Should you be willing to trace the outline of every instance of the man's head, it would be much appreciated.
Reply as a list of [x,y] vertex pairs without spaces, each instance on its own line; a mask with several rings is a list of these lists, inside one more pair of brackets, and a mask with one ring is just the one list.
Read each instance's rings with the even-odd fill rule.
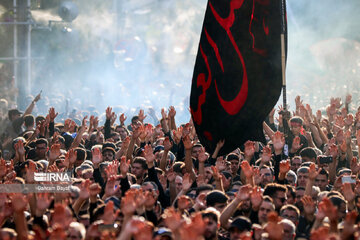
[[212,208],[207,208],[206,210],[202,211],[202,217],[204,221],[205,225],[204,238],[207,240],[212,240],[217,239],[218,231],[218,230],[220,226],[220,214],[216,209]]
[[304,167],[300,167],[297,171],[297,186],[300,187],[306,187],[306,184],[308,179],[309,171],[309,167],[302,166]]
[[83,148],[77,147],[79,148],[75,148],[76,155],[77,159],[76,157],[75,167],[80,166],[85,160],[87,156],[86,150]]
[[293,156],[295,157],[291,158],[290,162],[291,166],[291,170],[295,172],[296,172],[299,167],[300,169],[301,163],[302,165],[302,160],[300,156]]
[[292,133],[296,136],[300,135],[301,129],[302,129],[303,119],[301,117],[295,116],[297,117],[292,117],[290,120],[290,128]]
[[178,193],[183,189],[183,185],[182,184],[183,180],[181,176],[177,175],[175,179],[176,191]]
[[222,171],[221,173],[222,177],[223,185],[225,191],[228,191],[230,189],[232,182],[232,175],[228,172],[226,171]]
[[44,138],[40,138],[36,140],[35,145],[35,149],[36,155],[38,159],[46,159],[46,154],[49,149],[48,146],[48,141]]
[[117,126],[115,130],[118,134],[119,132],[120,137],[122,141],[128,136],[129,136],[129,133],[127,129],[123,126]]
[[144,191],[148,191],[153,193],[156,200],[158,198],[159,194],[159,192],[158,187],[156,183],[151,181],[146,181],[148,182],[144,182],[141,186],[142,190]]
[[286,195],[287,189],[285,186],[275,183],[270,183],[265,187],[263,195],[271,197],[275,206],[275,208],[278,212],[282,206],[287,203],[287,197]]
[[221,213],[226,206],[227,206],[228,198],[223,192],[217,190],[213,190],[207,194],[206,199],[207,207],[213,207]]
[[27,129],[32,128],[33,128],[35,123],[35,119],[33,115],[29,114],[25,116],[24,117],[24,124]]
[[258,217],[260,225],[262,225],[266,223],[267,221],[267,216],[270,212],[275,211],[275,207],[272,200],[269,196],[264,196],[263,200],[259,208],[258,215]]
[[287,204],[282,207],[280,211],[280,216],[285,219],[287,219],[291,221],[296,225],[298,224],[300,215],[300,211],[299,210],[295,205]]
[[205,173],[204,174],[205,179],[207,183],[210,183],[211,178],[212,180],[213,175],[213,171],[210,164],[205,164],[204,169]]
[[244,236],[248,234],[251,236],[252,232],[252,224],[250,220],[246,217],[243,216],[239,216],[234,219],[230,225],[229,230],[230,236],[230,240],[239,240],[243,239],[242,236]]
[[283,219],[279,222],[282,224],[284,233],[283,234],[283,240],[294,240],[296,235],[296,225],[291,221],[287,219]]
[[291,170],[289,170],[289,171],[286,175],[286,179],[291,186],[295,186],[295,185],[297,181],[297,176],[295,172]]
[[338,216],[340,220],[340,221],[344,219],[345,219],[346,214],[347,206],[346,200],[340,195],[333,195],[329,197],[329,199],[335,207],[337,207]]
[[311,162],[316,163],[316,160],[317,156],[316,152],[313,148],[309,147],[307,147],[305,148],[300,151],[300,155],[301,157],[303,162]]
[[146,173],[147,168],[147,164],[145,158],[141,157],[135,157],[131,169],[131,173],[135,175],[137,179],[141,179],[143,178],[145,173]]
[[23,113],[16,109],[10,109],[8,112],[8,117],[10,121],[13,121],[21,117],[22,114]]
[[196,158],[197,160],[199,153],[200,153],[203,146],[199,143],[195,144],[192,148],[192,157]]
[[319,187],[321,191],[326,191],[326,188],[329,182],[329,174],[326,170],[322,169],[321,169],[319,173],[315,179],[315,186],[317,186]]
[[102,151],[103,161],[113,161],[115,158],[115,150],[111,147],[106,147],[102,149]]
[[232,174],[232,175],[236,175],[238,171],[239,167],[239,163],[240,161],[239,156],[235,153],[231,153],[227,155],[226,160],[231,163],[230,168],[230,170]]
[[261,181],[260,183],[262,187],[264,187],[268,184],[273,182],[274,181],[274,177],[272,168],[268,166],[265,165],[260,168],[260,175]]

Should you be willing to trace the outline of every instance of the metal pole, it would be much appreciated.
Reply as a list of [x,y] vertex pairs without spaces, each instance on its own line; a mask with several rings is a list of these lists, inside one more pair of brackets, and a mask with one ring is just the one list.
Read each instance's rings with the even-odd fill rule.
[[[29,95],[31,92],[31,87],[32,82],[31,75],[31,63],[32,65],[31,56],[31,37],[32,25],[30,24],[28,26],[27,24],[28,29],[27,38],[27,83],[28,89],[27,91]],[[31,23],[31,0],[27,0],[27,21],[30,23]]]
[[286,53],[285,44],[286,24],[286,17],[285,13],[286,9],[286,0],[281,0],[281,16],[282,20],[281,33],[281,49],[282,69],[282,75],[283,95],[283,107],[286,112],[287,109],[286,88]]
[[16,87],[17,85],[18,80],[17,73],[17,36],[17,0],[13,0],[14,21],[13,30],[13,54],[14,58],[13,63],[13,69],[14,83]]

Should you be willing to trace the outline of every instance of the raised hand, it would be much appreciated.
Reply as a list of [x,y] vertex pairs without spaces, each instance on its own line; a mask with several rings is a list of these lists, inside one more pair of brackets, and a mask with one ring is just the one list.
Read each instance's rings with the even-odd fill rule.
[[29,161],[29,162],[28,166],[25,166],[26,172],[26,176],[25,178],[27,183],[34,183],[35,179],[34,181],[34,173],[37,172],[36,165],[34,161]]
[[285,144],[285,138],[283,134],[284,133],[282,133],[278,131],[272,136],[272,140],[275,152],[277,154],[281,153]]
[[183,143],[186,150],[191,150],[194,144],[195,143],[191,140],[189,135],[186,135],[183,139]]
[[114,210],[114,203],[113,201],[109,201],[105,206],[104,213],[101,218],[104,222],[104,224],[113,224],[117,216],[120,212],[118,209],[115,213]]
[[271,148],[267,146],[265,146],[262,151],[262,158],[261,156],[262,162],[266,164],[267,163],[271,160],[272,153],[271,152]]
[[54,226],[57,224],[63,227],[63,229],[67,229],[71,222],[73,221],[72,216],[69,209],[67,209],[66,205],[62,203],[56,203],[54,209],[54,211],[51,218],[52,220],[52,221],[51,225]]
[[345,199],[348,203],[352,203],[355,199],[356,196],[354,192],[350,183],[343,183],[342,188],[342,193]]
[[248,184],[246,185],[244,185],[240,187],[236,195],[236,199],[238,199],[240,201],[244,201],[250,198],[251,193],[253,188]]
[[245,147],[244,151],[245,155],[245,158],[250,159],[252,158],[255,152],[255,142],[251,141],[247,141],[247,143],[246,141],[244,145]]
[[105,192],[104,196],[106,197],[103,197],[104,199],[112,196],[116,194],[118,190],[119,186],[116,186],[116,181],[118,180],[117,176],[113,175],[112,175],[108,177],[105,188]]
[[7,169],[6,162],[2,157],[0,160],[0,179],[2,179],[7,173]]
[[131,189],[127,191],[121,201],[121,210],[124,215],[125,216],[129,216],[133,215],[136,209],[136,195],[138,194],[138,190],[133,190]]
[[164,151],[168,151],[167,152],[171,150],[169,149],[171,149],[173,145],[169,138],[170,137],[165,137],[163,144],[164,148]]
[[360,164],[358,162],[357,157],[353,157],[350,163],[350,167],[353,174],[358,174],[358,173],[360,170]]
[[316,168],[316,167],[315,163],[311,163],[309,167],[309,172],[308,176],[310,180],[314,181],[319,174],[321,170],[321,169],[320,167],[317,171]]
[[185,223],[184,220],[183,220],[180,212],[175,210],[173,207],[169,207],[164,210],[164,214],[162,216],[164,220],[165,224],[168,228],[174,232],[178,231],[183,224]]
[[59,157],[61,153],[60,148],[61,148],[60,144],[53,144],[50,149],[50,152],[49,157],[50,161],[54,161],[55,160]]
[[279,169],[279,173],[282,174],[286,175],[287,173],[288,172],[289,172],[291,168],[290,165],[290,160],[283,160],[280,162]]
[[141,108],[138,114],[139,121],[143,123],[144,119],[148,116],[146,115],[144,115],[144,110],[142,109]]
[[202,147],[198,156],[198,161],[201,163],[206,163],[204,162],[208,159],[209,155],[210,154],[207,154],[204,147]]
[[352,99],[352,95],[351,94],[347,94],[345,101],[346,104],[350,104]]
[[183,190],[186,191],[190,189],[193,183],[193,182],[191,178],[189,173],[185,173],[183,177],[183,183],[182,181]]
[[169,111],[169,117],[173,118],[174,116],[175,118],[176,112],[176,111],[174,107],[175,106],[170,106]]
[[304,145],[302,144],[300,144],[301,139],[299,138],[301,137],[297,136],[293,139],[292,147],[291,148],[291,152],[295,153],[296,152]]
[[88,179],[84,181],[79,185],[80,190],[79,197],[79,199],[85,200],[89,198],[90,196],[90,191],[89,186],[90,188],[91,183],[89,179]]
[[77,157],[77,153],[74,149],[70,149],[66,154],[65,156],[64,165],[68,168],[73,165],[76,161]]
[[216,167],[212,166],[211,167],[211,168],[213,172],[213,177],[215,181],[220,181],[222,178],[222,176],[219,172]]
[[97,195],[100,194],[102,189],[101,188],[99,184],[98,183],[94,183],[89,186],[89,193],[91,202],[96,202],[97,198]]
[[[176,129],[178,130],[174,130],[172,131],[174,140],[176,144],[179,144],[182,136],[183,134],[182,135],[183,129],[183,127],[179,127],[179,128]],[[359,142],[360,144],[360,141]]]
[[313,216],[316,210],[316,205],[311,196],[304,195],[306,196],[302,197],[301,202],[302,202],[304,207],[304,211],[307,216]]
[[334,159],[338,156],[339,152],[338,151],[338,147],[334,144],[330,144],[329,151],[330,154],[333,158]]
[[354,116],[352,114],[348,114],[344,120],[345,125],[348,126],[352,126],[352,125],[354,122]]
[[316,114],[316,118],[317,122],[320,122],[322,118],[322,115],[321,110],[317,110]]
[[243,172],[246,178],[250,178],[253,177],[254,174],[253,169],[247,161],[242,161],[242,163],[240,165]]
[[92,154],[92,161],[94,165],[99,165],[102,161],[102,155],[99,148],[95,147],[94,149],[93,147]]
[[50,118],[50,122],[54,122],[54,121],[58,114],[59,113],[55,112],[55,108],[51,107],[49,110],[49,113],[48,114]]
[[200,236],[201,238],[205,230],[205,224],[206,224],[203,218],[202,217],[201,212],[197,212],[196,214],[191,217],[191,222],[187,222],[181,229],[181,239],[199,239]]
[[170,183],[175,181],[176,175],[177,174],[173,171],[172,167],[167,173],[166,175],[167,179]]
[[335,207],[331,201],[327,198],[324,198],[319,204],[319,209],[321,204],[322,205],[321,207],[323,210],[325,214],[329,219],[331,221],[337,221],[338,217],[338,212],[337,207]]
[[263,198],[261,190],[261,188],[256,186],[255,187],[254,186],[250,195],[251,204],[253,208],[254,209],[258,210],[262,202]]
[[107,120],[111,120],[115,114],[116,113],[112,112],[112,108],[111,107],[107,107],[106,110],[106,118]]
[[219,172],[224,171],[226,168],[226,160],[221,156],[217,158],[216,163],[216,167]]
[[53,196],[50,196],[49,193],[45,192],[46,193],[38,193],[36,196],[36,210],[40,212],[40,213],[44,213],[45,211],[50,205],[53,199]]
[[124,155],[122,158],[121,156],[120,171],[122,176],[125,177],[126,177],[130,167],[130,160],[126,161],[126,157]]
[[297,108],[301,106],[302,105],[304,104],[302,102],[304,101],[302,101],[300,96],[299,95],[295,97],[295,103]]
[[26,210],[28,203],[28,199],[27,195],[20,193],[12,193],[11,195],[10,193],[10,198],[13,211],[16,212],[22,212]]
[[280,223],[281,219],[276,212],[270,212],[267,217],[268,221],[267,226],[266,224],[265,230],[269,235],[269,239],[282,239],[284,231],[283,227],[284,226]]
[[148,164],[149,164],[153,165],[155,160],[155,155],[153,154],[153,150],[151,146],[152,145],[147,144],[146,146],[145,144],[144,151],[144,156]]
[[22,140],[20,140],[16,142],[14,146],[16,153],[20,156],[24,156],[25,154],[25,150],[24,145]]
[[114,160],[114,161],[111,162],[105,169],[105,171],[107,175],[107,177],[116,176],[117,176],[118,172],[119,164],[119,162]]

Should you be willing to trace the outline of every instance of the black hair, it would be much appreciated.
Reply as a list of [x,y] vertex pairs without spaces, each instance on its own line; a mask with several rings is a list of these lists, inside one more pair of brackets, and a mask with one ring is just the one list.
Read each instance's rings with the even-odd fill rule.
[[35,121],[35,119],[33,115],[29,114],[25,116],[24,117],[24,124],[26,127],[30,127],[34,125]]
[[141,157],[135,157],[133,161],[133,164],[136,163],[140,164],[142,168],[146,170],[147,168],[147,163],[145,158]]
[[44,138],[40,138],[36,140],[35,145],[44,144],[46,144],[46,148],[48,145],[48,141]]
[[317,155],[315,151],[312,147],[307,147],[305,148],[300,151],[300,155],[303,159],[303,157],[307,157],[311,159],[314,158],[316,159],[317,157]]
[[274,183],[270,183],[266,185],[264,189],[263,195],[266,196],[270,196],[271,198],[274,197],[277,191],[282,191],[286,193],[287,189],[286,187],[280,184]]

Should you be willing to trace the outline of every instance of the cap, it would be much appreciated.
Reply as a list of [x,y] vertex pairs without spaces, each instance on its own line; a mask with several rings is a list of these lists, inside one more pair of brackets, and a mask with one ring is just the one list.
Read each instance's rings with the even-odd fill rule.
[[154,153],[159,152],[163,150],[164,150],[164,146],[160,145],[159,145],[155,147],[153,153],[156,154]]
[[103,153],[107,151],[111,151],[114,155],[115,153],[115,152],[114,148],[110,147],[106,147],[102,149],[102,153]]
[[236,228],[240,231],[251,231],[252,225],[251,221],[247,218],[243,216],[238,216],[240,217],[236,217],[232,222],[229,228],[229,231],[232,231],[232,229]]
[[8,111],[8,115],[10,119],[10,116],[18,114],[21,114],[19,115],[24,114],[17,109],[11,109]]

